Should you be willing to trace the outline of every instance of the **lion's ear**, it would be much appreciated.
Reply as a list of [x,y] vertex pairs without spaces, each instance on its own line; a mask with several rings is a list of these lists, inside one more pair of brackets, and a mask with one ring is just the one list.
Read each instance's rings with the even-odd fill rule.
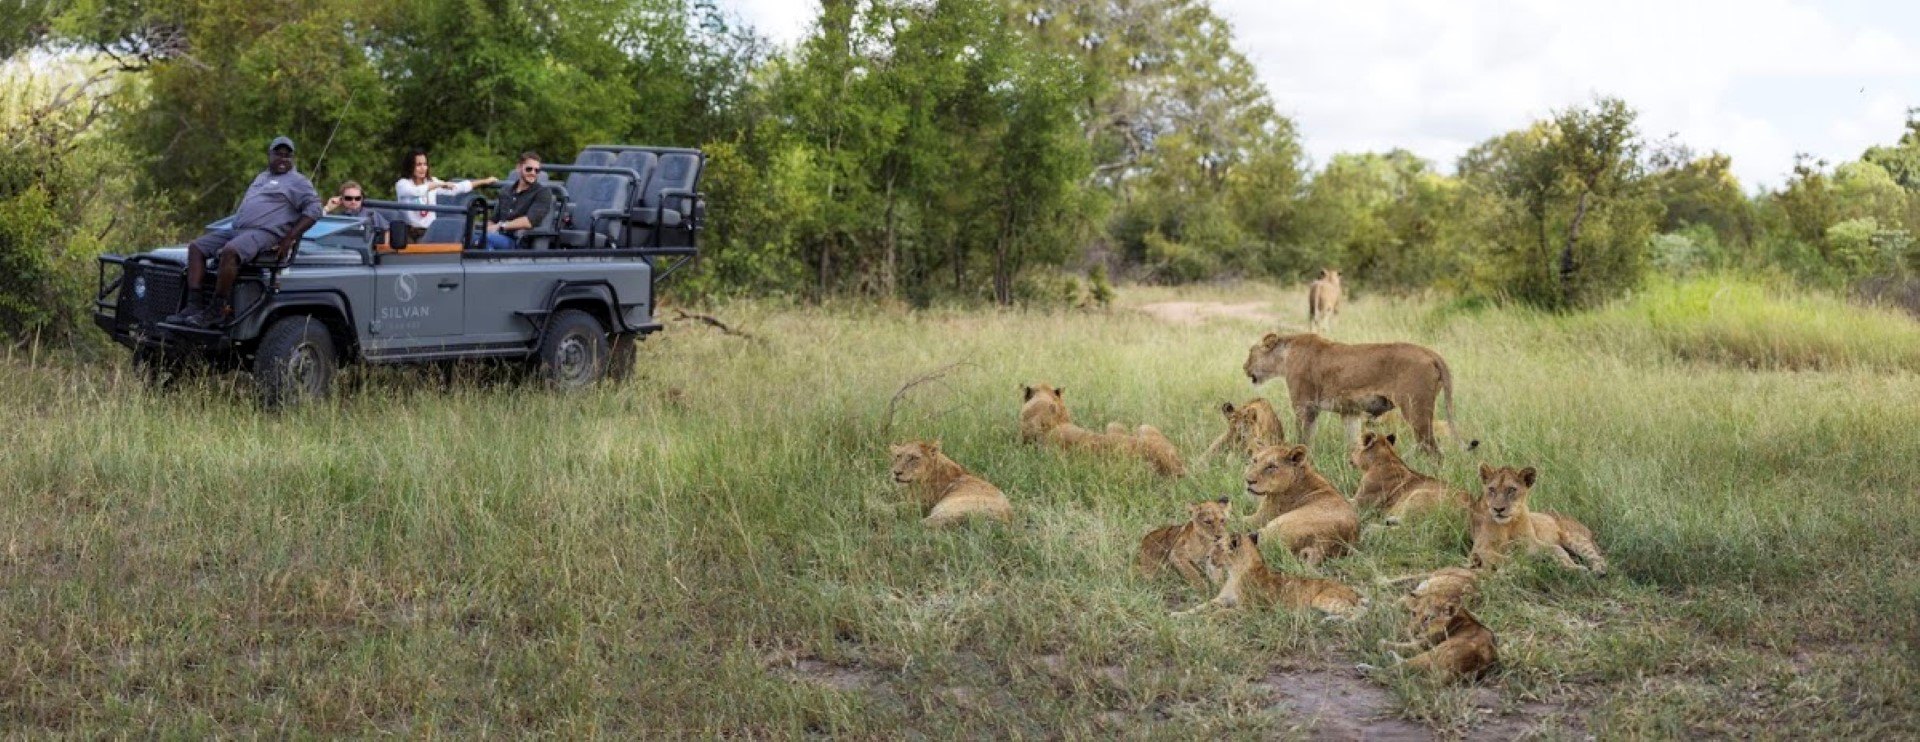
[[1479,468],[1479,474],[1483,483],[1491,481],[1496,471],[1487,464],[1483,462]]
[[1360,442],[1363,448],[1370,446],[1378,437],[1375,433],[1369,432],[1364,432]]
[[1529,466],[1522,469],[1519,473],[1521,479],[1525,486],[1531,487],[1535,484],[1537,477],[1537,470],[1533,467]]
[[1064,397],[1064,387],[1059,387],[1054,389],[1054,393],[1056,397],[1063,399]]
[[928,440],[926,445],[927,451],[932,454],[939,454],[941,450],[941,443],[938,439]]
[[1285,460],[1292,464],[1298,465],[1303,463],[1307,460],[1308,450],[1304,445],[1295,445],[1288,450],[1285,455]]
[[1280,338],[1277,333],[1266,333],[1259,343],[1262,347],[1270,349],[1278,345]]
[[1257,546],[1260,538],[1260,531],[1250,531],[1246,537],[1249,543]]
[[1226,497],[1219,497],[1215,502],[1221,505],[1230,505],[1230,498]]
[[1395,434],[1388,434],[1385,438],[1386,442],[1390,445],[1394,445],[1398,442]]
[[1236,409],[1232,402],[1222,402],[1219,408],[1224,417],[1231,417]]
[[1034,394],[1034,390],[1032,386],[1028,385],[1023,385],[1023,392],[1024,394],[1023,401],[1030,401]]

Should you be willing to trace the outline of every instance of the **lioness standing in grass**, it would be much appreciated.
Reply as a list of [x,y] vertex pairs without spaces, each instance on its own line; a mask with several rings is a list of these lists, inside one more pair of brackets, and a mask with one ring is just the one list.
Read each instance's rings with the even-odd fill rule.
[[1252,520],[1263,537],[1276,540],[1308,564],[1316,565],[1325,559],[1345,555],[1359,540],[1360,519],[1357,510],[1324,477],[1314,470],[1305,447],[1298,445],[1276,445],[1259,450],[1245,472],[1246,492],[1262,501]]
[[1088,430],[1074,423],[1063,401],[1064,390],[1044,384],[1023,386],[1024,399],[1019,418],[1022,441],[1049,444],[1062,449],[1084,449],[1116,452],[1140,458],[1148,462],[1156,472],[1164,476],[1178,477],[1185,475],[1185,466],[1172,442],[1153,426],[1142,424],[1130,433],[1117,423],[1110,424],[1105,433]]
[[[1516,470],[1509,467],[1493,468],[1483,463],[1479,472],[1484,486],[1481,495],[1473,499],[1471,515],[1472,549],[1470,561],[1474,567],[1493,567],[1504,561],[1516,544],[1531,553],[1547,552],[1564,567],[1579,570],[1589,570],[1599,577],[1607,573],[1607,563],[1590,530],[1573,518],[1544,511],[1532,511],[1527,502],[1530,491],[1537,480],[1537,472],[1532,466]],[[1574,554],[1585,562],[1584,566],[1574,560]]]
[[1452,421],[1452,376],[1444,359],[1435,351],[1410,343],[1348,344],[1334,342],[1311,333],[1286,335],[1269,333],[1251,347],[1242,369],[1256,386],[1276,377],[1284,377],[1297,419],[1300,443],[1310,444],[1319,413],[1332,412],[1343,416],[1349,445],[1358,440],[1363,417],[1380,415],[1395,407],[1401,409],[1423,449],[1437,456],[1440,452],[1434,437],[1435,408],[1444,393],[1448,426],[1458,432]]
[[1292,608],[1311,608],[1336,617],[1353,618],[1364,610],[1367,599],[1350,587],[1330,580],[1294,576],[1272,569],[1265,561],[1259,549],[1260,533],[1230,534],[1217,539],[1208,554],[1209,572],[1225,575],[1219,593],[1206,603],[1174,614],[1178,616],[1191,615],[1212,609],[1229,609],[1247,605],[1258,607],[1281,605]]
[[937,441],[911,441],[891,447],[891,474],[896,483],[907,487],[917,502],[928,512],[922,523],[931,526],[953,525],[976,515],[1004,522],[1012,521],[1012,507],[999,488],[970,472],[943,454]]
[[1333,318],[1338,312],[1343,296],[1341,280],[1338,270],[1322,269],[1322,276],[1310,284],[1308,289],[1309,307],[1309,326],[1312,331],[1323,334],[1330,332]]
[[1172,567],[1195,588],[1205,589],[1210,583],[1202,573],[1202,566],[1213,543],[1226,534],[1230,502],[1227,497],[1215,501],[1189,504],[1190,522],[1167,526],[1154,530],[1142,539],[1138,560],[1138,568],[1146,577],[1154,577],[1167,567]]
[[1350,452],[1349,462],[1363,473],[1353,501],[1360,510],[1384,512],[1386,523],[1392,525],[1413,514],[1451,506],[1466,507],[1468,495],[1445,482],[1418,472],[1409,467],[1395,450],[1396,436],[1390,434],[1383,436],[1369,432],[1363,434],[1360,444]]
[[1223,449],[1242,455],[1250,456],[1261,448],[1285,443],[1284,428],[1273,406],[1265,398],[1256,398],[1236,407],[1232,402],[1222,402],[1220,410],[1227,423],[1227,429],[1202,453],[1202,458],[1208,458]]

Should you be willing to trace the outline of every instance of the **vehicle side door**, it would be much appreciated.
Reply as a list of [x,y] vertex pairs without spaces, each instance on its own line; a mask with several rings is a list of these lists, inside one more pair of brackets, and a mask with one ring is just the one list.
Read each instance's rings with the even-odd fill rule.
[[402,252],[384,255],[374,271],[373,299],[377,309],[366,319],[374,353],[430,349],[461,342],[465,321],[465,275],[459,251],[441,253],[410,254]]

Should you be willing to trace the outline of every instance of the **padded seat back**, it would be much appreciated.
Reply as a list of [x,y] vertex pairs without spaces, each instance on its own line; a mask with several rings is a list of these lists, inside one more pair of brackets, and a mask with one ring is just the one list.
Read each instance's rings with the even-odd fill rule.
[[[461,243],[461,230],[466,221],[463,214],[436,213],[434,221],[419,242],[426,243]],[[448,196],[442,196],[436,201],[439,205],[465,208],[474,197],[473,192]]]

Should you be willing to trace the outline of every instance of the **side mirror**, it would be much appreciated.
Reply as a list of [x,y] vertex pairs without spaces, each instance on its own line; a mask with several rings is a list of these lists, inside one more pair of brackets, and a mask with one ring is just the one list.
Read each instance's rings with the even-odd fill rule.
[[388,246],[395,251],[405,250],[408,245],[409,233],[409,224],[403,219],[390,223],[388,231]]

